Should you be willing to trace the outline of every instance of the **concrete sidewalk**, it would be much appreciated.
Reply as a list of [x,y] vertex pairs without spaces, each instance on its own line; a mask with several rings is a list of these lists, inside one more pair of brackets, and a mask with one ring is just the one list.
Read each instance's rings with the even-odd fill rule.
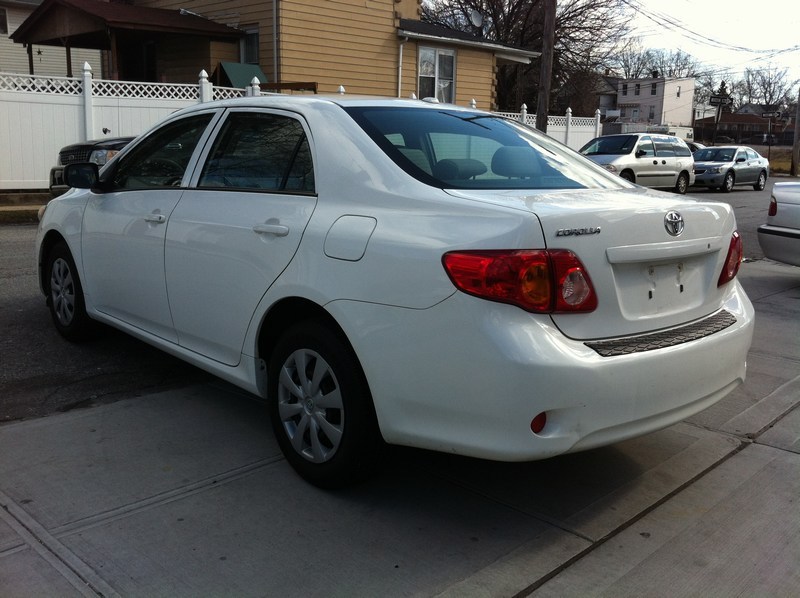
[[668,429],[607,448],[534,463],[516,464],[492,463],[409,449],[394,449],[381,477],[345,492],[325,493],[301,481],[283,459],[272,437],[263,405],[220,381],[0,427],[0,596],[19,596],[540,596],[795,596],[800,583],[800,518],[796,516],[800,484],[800,300],[800,269],[761,261],[744,264],[740,276],[757,308],[757,324],[746,384],[706,412]]

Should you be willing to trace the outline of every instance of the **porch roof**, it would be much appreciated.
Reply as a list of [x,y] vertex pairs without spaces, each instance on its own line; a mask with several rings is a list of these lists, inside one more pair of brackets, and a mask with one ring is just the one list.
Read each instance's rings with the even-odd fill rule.
[[198,35],[213,39],[236,39],[243,35],[242,31],[210,20],[186,10],[173,10],[135,6],[98,0],[44,0],[10,36],[15,43],[78,47],[96,49],[106,49],[110,47],[109,30],[126,30],[144,32],[156,32],[189,35]]
[[519,47],[487,40],[468,33],[452,29],[439,25],[411,19],[400,19],[397,36],[412,39],[478,48],[493,52],[500,61],[529,64],[532,58],[540,57],[541,53],[524,49]]

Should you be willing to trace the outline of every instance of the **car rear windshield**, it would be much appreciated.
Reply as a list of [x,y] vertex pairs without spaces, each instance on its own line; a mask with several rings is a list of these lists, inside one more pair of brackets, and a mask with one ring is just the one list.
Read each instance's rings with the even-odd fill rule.
[[619,188],[623,185],[617,178],[607,174],[564,146],[525,126],[504,118],[484,113],[447,109],[368,107],[347,107],[346,111],[399,167],[426,184],[442,188],[475,189],[542,189]]
[[623,155],[630,154],[637,142],[638,137],[631,135],[614,135],[596,138],[589,142],[580,149],[580,153],[586,155]]

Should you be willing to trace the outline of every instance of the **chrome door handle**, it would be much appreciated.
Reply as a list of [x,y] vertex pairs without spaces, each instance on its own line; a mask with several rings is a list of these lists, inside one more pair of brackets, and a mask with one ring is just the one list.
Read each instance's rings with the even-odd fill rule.
[[258,224],[252,227],[255,233],[262,234],[269,234],[280,237],[287,236],[289,232],[289,227],[284,225],[269,223],[265,223],[261,224]]
[[148,215],[144,218],[146,222],[160,223],[164,223],[166,220],[166,215],[153,213]]

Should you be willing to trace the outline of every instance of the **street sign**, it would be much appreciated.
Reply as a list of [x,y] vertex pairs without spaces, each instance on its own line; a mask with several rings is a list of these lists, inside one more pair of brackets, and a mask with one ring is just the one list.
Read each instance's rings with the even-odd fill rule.
[[709,104],[716,106],[723,105],[727,105],[732,103],[732,98],[724,96],[716,96],[712,95],[709,100]]
[[771,112],[766,112],[762,113],[762,118],[780,118],[781,114],[782,113],[778,111],[775,111]]

